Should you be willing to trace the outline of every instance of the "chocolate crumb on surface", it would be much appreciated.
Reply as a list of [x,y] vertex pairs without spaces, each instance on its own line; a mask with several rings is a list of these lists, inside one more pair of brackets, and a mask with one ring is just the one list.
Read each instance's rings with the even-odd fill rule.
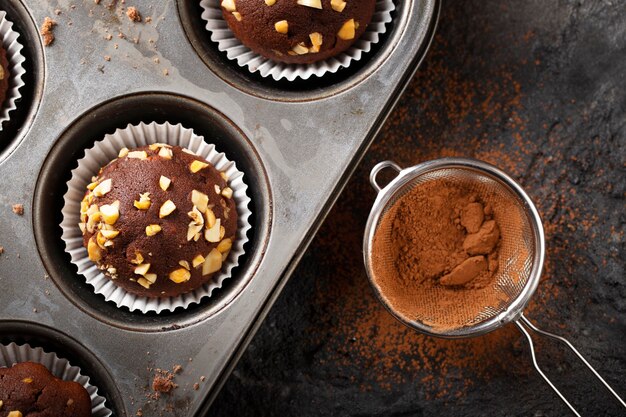
[[41,25],[40,32],[43,40],[44,46],[48,46],[52,44],[55,40],[55,36],[53,32],[53,28],[57,25],[56,21],[55,21],[48,17],[45,17],[43,24]]
[[21,216],[24,214],[24,208],[23,204],[14,204],[12,207],[12,209],[13,213],[14,213]]
[[126,14],[131,21],[136,22],[141,22],[142,18],[139,12],[136,8],[131,6],[127,8]]
[[182,366],[177,364],[173,368],[173,372],[174,374],[178,374],[181,373],[183,369]]
[[1,256],[4,252],[4,249],[1,245],[0,247],[0,254]]

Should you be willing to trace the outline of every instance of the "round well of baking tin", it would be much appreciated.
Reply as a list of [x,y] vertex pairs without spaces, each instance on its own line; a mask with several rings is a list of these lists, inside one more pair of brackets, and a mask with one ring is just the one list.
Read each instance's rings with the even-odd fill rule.
[[[136,94],[120,97],[98,105],[75,120],[58,139],[48,155],[41,170],[35,192],[33,210],[35,235],[38,249],[45,266],[53,280],[69,300],[97,319],[119,327],[142,331],[160,331],[178,328],[195,323],[213,315],[225,308],[243,290],[253,277],[263,255],[271,228],[271,194],[265,170],[254,147],[244,134],[221,113],[209,106],[189,98],[171,94],[154,92]],[[94,294],[93,289],[77,274],[77,270],[64,250],[64,245],[61,239],[61,211],[67,182],[87,148],[91,148],[95,142],[123,127],[141,122],[181,124],[212,143],[237,163],[237,168],[244,173],[251,202],[249,207],[252,214],[248,220],[252,227],[247,233],[249,240],[244,246],[244,255],[240,257],[238,266],[231,271],[232,278],[224,281],[223,287],[214,291],[210,297],[183,310],[177,309],[172,312],[138,314],[106,302],[103,297]]]
[[[34,359],[43,359],[50,360],[50,357],[42,358],[51,352],[59,358],[68,360],[72,366],[80,368],[80,373],[88,378],[88,383],[97,389],[97,395],[104,398],[104,406],[113,412],[115,416],[125,415],[121,395],[114,380],[97,356],[72,337],[43,325],[25,321],[0,320],[0,344],[3,348],[4,353],[10,357],[15,356],[15,346],[26,346],[35,351]],[[100,408],[102,415],[108,414]],[[31,360],[35,362],[42,362],[38,360]],[[12,349],[6,349],[9,345]],[[100,403],[102,399],[95,401]]]
[[4,122],[0,131],[0,162],[9,156],[25,136],[33,122],[40,105],[43,93],[45,77],[45,67],[43,47],[36,23],[21,0],[2,2],[1,10],[6,12],[6,17],[13,25],[12,29],[19,34],[18,41],[23,47],[19,52],[25,59],[22,65],[25,71],[21,78],[24,84],[19,90],[21,97],[15,109],[10,112],[10,119]]
[[395,1],[396,10],[392,14],[392,21],[387,23],[386,30],[378,42],[372,45],[372,49],[358,61],[353,61],[348,68],[343,68],[334,73],[325,74],[322,78],[312,77],[307,80],[297,79],[293,81],[276,81],[270,77],[265,78],[256,73],[252,73],[246,68],[239,67],[236,62],[229,60],[224,53],[219,50],[216,43],[211,40],[211,33],[205,29],[206,21],[201,17],[204,10],[200,5],[200,1],[186,1],[178,0],[179,15],[186,34],[190,42],[207,67],[226,82],[247,93],[262,98],[283,101],[308,101],[336,95],[362,82],[387,60],[400,41],[402,36],[406,35],[407,25],[411,14],[419,16],[419,23],[413,26],[416,32],[413,41],[423,47],[416,58],[417,63],[421,59],[425,52],[432,36],[437,19],[440,5],[439,0],[413,1]]

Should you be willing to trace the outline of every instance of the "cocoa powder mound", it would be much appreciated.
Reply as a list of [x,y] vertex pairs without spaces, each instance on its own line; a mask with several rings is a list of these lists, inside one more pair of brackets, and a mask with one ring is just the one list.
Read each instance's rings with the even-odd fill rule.
[[[372,247],[373,280],[382,297],[395,312],[408,321],[419,321],[438,331],[449,330],[477,323],[483,315],[486,307],[498,309],[509,299],[497,284],[502,242],[504,238],[501,234],[498,217],[506,216],[507,230],[521,228],[521,219],[504,206],[514,204],[483,185],[477,185],[470,181],[438,178],[423,181],[397,200],[381,218],[376,231]],[[517,268],[523,263],[519,255],[513,263]],[[511,239],[505,239],[509,247],[514,243]],[[509,260],[506,272],[511,273]]]

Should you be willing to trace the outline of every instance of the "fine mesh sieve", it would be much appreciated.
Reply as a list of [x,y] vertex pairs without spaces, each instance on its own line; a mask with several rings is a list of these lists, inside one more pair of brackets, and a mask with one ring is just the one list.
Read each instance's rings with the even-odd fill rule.
[[[461,158],[443,158],[403,169],[391,161],[381,162],[372,169],[369,181],[379,193],[367,222],[364,238],[364,261],[370,282],[379,300],[400,321],[422,333],[445,338],[458,338],[478,336],[494,330],[513,321],[529,343],[534,367],[538,372],[575,415],[580,415],[541,370],[536,361],[531,332],[557,340],[571,349],[626,409],[626,404],[617,394],[566,339],[537,328],[522,313],[537,287],[542,270],[545,252],[545,243],[541,219],[533,203],[521,187],[512,179],[498,168],[477,160]],[[453,303],[446,302],[442,293],[451,291],[438,285],[416,286],[415,293],[406,288],[398,289],[388,285],[379,277],[383,271],[396,271],[391,249],[393,245],[379,244],[374,252],[374,242],[392,242],[391,227],[382,222],[384,215],[397,207],[395,203],[409,192],[437,181],[444,181],[449,184],[469,186],[481,196],[491,196],[494,217],[501,231],[498,266],[493,282],[481,289],[469,291],[457,291],[458,299]],[[398,174],[384,189],[378,185],[376,178],[379,172],[387,168],[393,168]],[[408,308],[406,301],[400,304],[393,301],[399,297],[411,301]]]

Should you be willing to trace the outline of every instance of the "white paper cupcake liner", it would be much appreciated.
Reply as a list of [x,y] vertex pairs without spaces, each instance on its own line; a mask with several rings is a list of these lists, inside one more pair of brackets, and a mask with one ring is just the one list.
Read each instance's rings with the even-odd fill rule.
[[13,23],[6,19],[6,12],[0,10],[0,37],[3,47],[6,51],[6,55],[8,63],[9,76],[8,87],[4,102],[0,104],[0,131],[2,131],[2,124],[10,118],[9,113],[17,108],[16,101],[22,98],[19,89],[26,84],[21,80],[25,70],[22,65],[26,58],[21,53],[23,47],[18,41],[19,34],[13,30]]
[[7,345],[0,345],[0,368],[5,367],[10,367],[17,363],[30,362],[38,363],[44,366],[56,377],[65,381],[75,381],[84,387],[87,391],[91,399],[92,411],[92,417],[108,417],[112,415],[112,411],[106,407],[106,401],[104,397],[98,395],[98,391],[96,387],[90,384],[90,378],[82,374],[80,368],[70,364],[68,360],[60,358],[54,353],[50,352],[46,352],[40,347],[34,348],[27,344],[21,345],[11,343]]
[[[119,307],[126,307],[131,311],[137,310],[143,313],[154,312],[172,311],[178,308],[186,308],[193,303],[200,303],[203,298],[210,297],[215,288],[220,288],[225,280],[231,277],[231,272],[239,263],[239,259],[244,253],[243,245],[248,241],[247,233],[251,228],[249,221],[251,213],[249,207],[250,199],[247,194],[247,186],[243,180],[243,173],[237,169],[236,164],[217,151],[214,145],[206,143],[203,137],[180,125],[160,124],[154,122],[150,124],[129,125],[124,129],[118,129],[115,133],[106,135],[103,140],[96,142],[92,148],[86,150],[84,158],[78,160],[78,167],[72,171],[72,176],[67,184],[68,190],[64,196],[63,219],[61,226],[63,231],[62,238],[66,246],[65,250],[71,257],[71,261],[78,268],[78,272],[85,277],[87,283],[94,287],[95,293],[103,295],[107,301],[113,302]],[[230,252],[220,272],[214,275],[210,281],[194,291],[174,297],[150,298],[132,294],[119,287],[109,278],[89,259],[87,250],[83,247],[83,237],[78,225],[80,221],[80,204],[88,185],[101,168],[117,157],[121,149],[125,147],[131,149],[149,145],[154,143],[166,143],[173,146],[180,146],[207,160],[217,169],[226,173],[228,177],[228,185],[232,189],[238,215],[237,234]]]
[[379,42],[381,35],[386,32],[386,24],[392,21],[391,14],[395,8],[394,0],[377,0],[376,8],[371,21],[362,36],[346,51],[334,57],[311,64],[288,64],[273,61],[258,54],[242,44],[235,36],[228,26],[227,22],[223,18],[220,0],[201,0],[200,5],[204,10],[201,16],[206,22],[206,28],[211,34],[211,40],[217,44],[219,50],[226,53],[227,58],[236,62],[241,67],[246,67],[251,73],[258,72],[264,77],[271,77],[277,81],[283,79],[290,81],[300,78],[305,80],[313,76],[321,77],[328,72],[335,73],[341,68],[346,68],[354,61],[359,61],[363,55],[371,50],[373,44]]

